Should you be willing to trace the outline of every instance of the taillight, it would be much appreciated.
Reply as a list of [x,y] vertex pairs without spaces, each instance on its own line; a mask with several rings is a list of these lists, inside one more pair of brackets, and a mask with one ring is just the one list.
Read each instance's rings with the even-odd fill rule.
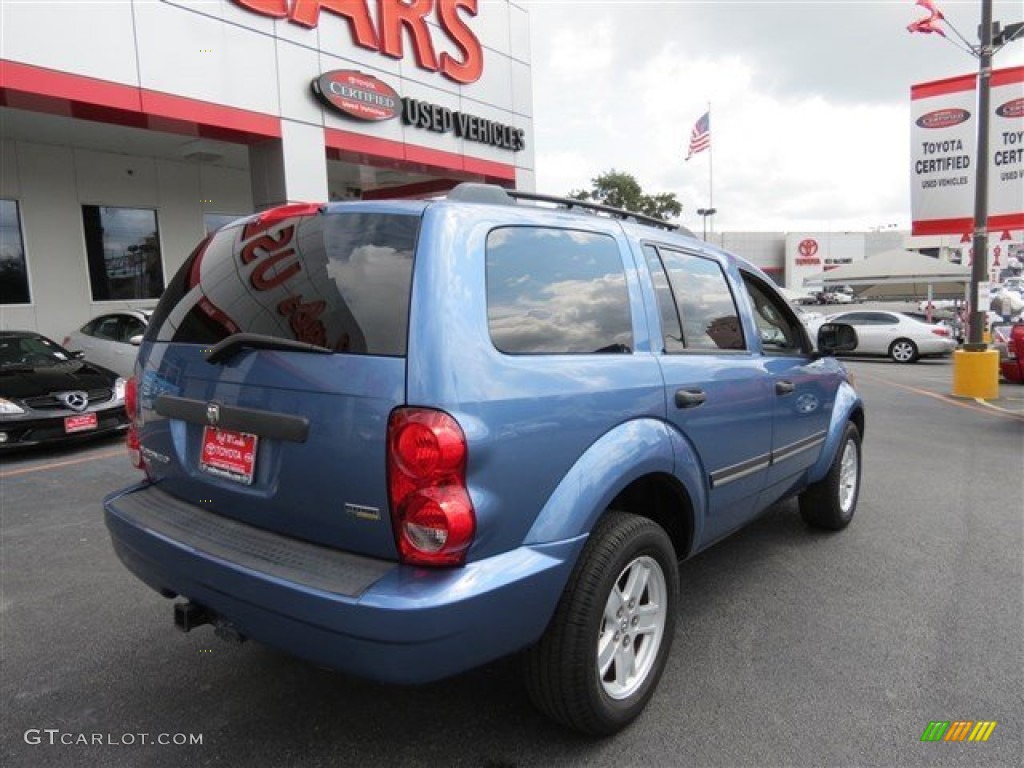
[[950,334],[948,329],[943,327],[936,327],[931,329],[931,332],[935,335],[949,338]]
[[467,448],[464,432],[454,418],[441,411],[417,408],[399,408],[392,412],[388,426],[388,482],[391,517],[400,556],[404,562],[416,565],[460,565],[465,561],[466,553],[475,535],[475,514],[465,483]]
[[126,437],[126,443],[132,465],[138,469],[147,470],[142,459],[140,443],[137,426],[138,404],[137,379],[133,376],[128,379],[125,385],[124,402],[126,412],[129,418],[129,427]]

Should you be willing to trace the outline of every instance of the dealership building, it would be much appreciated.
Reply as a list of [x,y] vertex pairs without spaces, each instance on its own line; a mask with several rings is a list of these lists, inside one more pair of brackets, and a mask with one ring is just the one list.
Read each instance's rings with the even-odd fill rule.
[[124,2],[102,3],[2,3],[0,15],[0,328],[32,328],[59,339],[91,317],[117,308],[153,306],[163,287],[203,235],[233,218],[285,202],[431,196],[468,180],[534,189],[534,166],[529,19],[525,8],[507,0],[450,0],[410,5],[400,0],[211,0],[204,2]]

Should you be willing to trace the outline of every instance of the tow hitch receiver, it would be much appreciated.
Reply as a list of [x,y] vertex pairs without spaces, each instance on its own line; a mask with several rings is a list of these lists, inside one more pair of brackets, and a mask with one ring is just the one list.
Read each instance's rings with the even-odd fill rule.
[[174,604],[174,624],[181,631],[186,633],[197,627],[211,623],[211,616],[205,607],[199,604],[190,601],[188,602]]

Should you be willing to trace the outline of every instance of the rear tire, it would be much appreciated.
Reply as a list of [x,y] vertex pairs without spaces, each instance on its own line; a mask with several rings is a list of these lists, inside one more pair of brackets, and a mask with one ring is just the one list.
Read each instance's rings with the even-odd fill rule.
[[679,587],[676,554],[667,533],[653,521],[633,514],[611,511],[600,521],[588,539],[542,640],[525,653],[526,685],[535,707],[565,726],[596,736],[608,736],[622,729],[639,715],[653,694],[664,669],[674,636]]
[[913,363],[917,361],[919,357],[918,349],[915,343],[908,339],[897,339],[891,345],[889,351],[889,355],[894,362],[899,363]]
[[861,437],[856,425],[851,422],[847,424],[844,435],[830,469],[823,479],[807,488],[799,497],[799,507],[802,518],[809,526],[829,530],[842,530],[852,521],[859,496],[861,469]]

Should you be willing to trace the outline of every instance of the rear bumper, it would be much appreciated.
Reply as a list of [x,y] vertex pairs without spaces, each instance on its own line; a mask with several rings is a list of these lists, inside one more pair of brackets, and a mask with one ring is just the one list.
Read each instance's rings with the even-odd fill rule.
[[416,683],[443,678],[517,651],[537,640],[550,620],[584,538],[540,546],[524,547],[455,569],[436,570],[409,567],[321,547],[231,521],[165,494],[155,485],[140,485],[110,496],[104,501],[106,522],[117,555],[134,574],[157,591],[172,592],[198,602],[233,625],[242,634],[319,664],[383,682]]

